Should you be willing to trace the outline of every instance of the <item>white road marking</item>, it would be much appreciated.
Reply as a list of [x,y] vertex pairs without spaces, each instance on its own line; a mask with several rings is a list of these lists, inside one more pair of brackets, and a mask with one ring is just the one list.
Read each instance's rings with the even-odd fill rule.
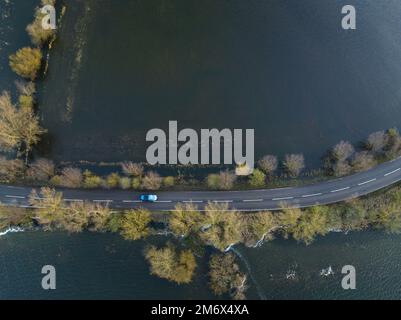
[[110,203],[108,202],[113,202],[113,200],[93,200],[93,202],[103,202],[104,203],[105,202]]
[[23,196],[18,196],[6,195],[6,198],[12,198],[21,199],[25,199],[25,197]]
[[64,199],[64,201],[69,202],[83,202],[83,200],[77,199]]
[[46,207],[34,206],[19,206],[22,208],[37,209],[48,209]]
[[294,197],[284,197],[282,198],[277,198],[271,199],[274,201],[289,200],[294,199]]
[[203,203],[203,201],[202,200],[194,201],[196,200],[192,200],[188,201],[183,201],[183,203]]
[[158,203],[172,203],[172,201],[170,200],[167,200],[163,201],[155,201]]
[[334,193],[346,190],[350,189],[350,187],[347,187],[343,188],[331,191],[331,193]]
[[358,184],[358,186],[360,186],[373,182],[377,180],[376,178],[374,179],[372,179],[368,181],[363,182]]
[[234,201],[232,200],[216,200],[212,202],[219,203],[231,203]]
[[264,200],[262,199],[251,199],[247,200],[243,200],[243,202],[261,202]]
[[143,201],[137,200],[123,200],[123,203],[139,203]]
[[317,194],[313,194],[303,195],[302,198],[314,197],[322,195],[322,193],[315,193]]
[[384,176],[386,177],[395,173],[401,170],[401,168],[399,168],[395,170],[385,174]]

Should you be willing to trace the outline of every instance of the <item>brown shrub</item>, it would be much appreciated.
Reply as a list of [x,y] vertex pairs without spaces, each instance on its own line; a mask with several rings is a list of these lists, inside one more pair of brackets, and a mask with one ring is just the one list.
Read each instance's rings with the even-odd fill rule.
[[258,161],[258,165],[261,170],[265,173],[269,175],[273,174],[276,171],[278,167],[278,161],[276,156],[271,155],[267,155]]
[[287,173],[288,174],[292,177],[297,177],[302,171],[305,167],[305,163],[304,156],[301,154],[287,154],[283,163],[283,165]]
[[144,169],[142,165],[140,164],[135,163],[131,162],[124,162],[126,163],[122,163],[121,166],[123,171],[126,175],[134,177],[138,177],[143,175]]
[[0,180],[6,181],[8,182],[13,181],[19,177],[23,176],[24,169],[25,167],[23,161],[17,159],[13,160],[7,160],[4,156],[0,156]]
[[61,186],[69,188],[77,188],[81,187],[83,181],[83,177],[82,172],[81,170],[77,168],[67,167],[62,170],[61,181]]
[[356,153],[352,161],[352,166],[353,170],[357,172],[367,170],[375,166],[377,163],[373,155],[366,151],[364,151]]
[[162,184],[162,179],[159,174],[156,173],[152,171],[150,171],[143,177],[142,182],[142,188],[146,190],[159,190]]

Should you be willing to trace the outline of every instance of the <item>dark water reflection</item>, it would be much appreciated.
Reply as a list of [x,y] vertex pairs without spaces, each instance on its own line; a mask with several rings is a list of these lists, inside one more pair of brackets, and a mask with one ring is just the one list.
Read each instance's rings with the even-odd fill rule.
[[[20,298],[35,299],[50,298],[73,299],[208,299],[216,298],[207,289],[207,257],[197,259],[198,263],[197,275],[191,285],[178,286],[149,275],[149,270],[142,253],[146,244],[142,242],[128,242],[115,235],[105,234],[87,234],[69,235],[62,233],[46,233],[37,232],[12,234],[0,237],[0,299]],[[243,259],[242,267],[245,272],[247,264],[252,274],[248,272],[250,288],[247,296],[252,299],[259,299],[261,295],[268,299],[399,299],[401,295],[401,244],[399,236],[392,236],[377,232],[365,232],[348,234],[331,234],[318,240],[308,247],[291,240],[276,240],[256,249],[236,248]],[[41,267],[48,264],[55,265],[57,272],[57,290],[50,292],[41,290]],[[344,265],[353,265],[356,269],[357,290],[342,290],[341,283],[342,277],[341,270]],[[335,273],[327,278],[319,274],[330,265]],[[164,237],[149,241],[157,244],[165,243]],[[286,278],[291,273],[295,274],[294,278]]]

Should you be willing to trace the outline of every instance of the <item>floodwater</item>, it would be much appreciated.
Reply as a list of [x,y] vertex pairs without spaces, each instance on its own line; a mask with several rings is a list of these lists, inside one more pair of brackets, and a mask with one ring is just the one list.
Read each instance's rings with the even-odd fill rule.
[[129,160],[144,161],[147,145],[145,135],[152,128],[168,128],[168,120],[177,120],[180,128],[254,128],[256,132],[256,157],[266,154],[304,153],[310,167],[319,165],[321,157],[327,149],[344,138],[356,143],[374,131],[401,125],[401,3],[396,0],[353,0],[357,10],[357,31],[343,30],[341,26],[341,7],[349,2],[329,0],[129,0],[123,1],[69,0],[58,39],[51,54],[50,68],[41,93],[41,108],[45,125],[51,133],[43,152],[58,160],[71,161],[87,160],[96,162]]
[[[40,86],[40,113],[49,134],[40,151],[59,160],[72,161],[85,160],[96,161],[144,160],[146,131],[156,127],[167,127],[168,120],[178,120],[181,128],[256,128],[256,150],[259,155],[269,153],[304,152],[310,165],[317,165],[319,158],[327,148],[342,139],[357,141],[373,131],[401,125],[401,2],[393,1],[353,0],[357,8],[357,31],[341,30],[341,7],[345,1],[313,0],[190,0],[129,0],[123,1],[69,0],[58,39],[51,53],[49,73]],[[197,275],[192,285],[178,286],[150,275],[142,254],[145,242],[126,242],[117,235],[84,233],[76,235],[61,233],[24,232],[0,236],[0,298],[65,298],[214,299],[207,287],[207,258],[199,258]],[[334,233],[319,239],[308,247],[290,240],[279,239],[254,249],[234,247],[249,280],[249,299],[287,299],[374,299],[400,299],[401,237],[377,232],[363,232],[345,235]],[[8,67],[8,55],[30,42],[23,29],[31,19],[36,0],[0,0],[0,89],[11,89],[15,78]],[[57,290],[49,292],[41,289],[41,267],[50,264],[57,269]],[[352,264],[357,270],[357,291],[346,291],[341,288],[341,267]],[[331,267],[335,275],[322,276],[321,271]],[[150,240],[157,243],[164,242],[165,238]]]

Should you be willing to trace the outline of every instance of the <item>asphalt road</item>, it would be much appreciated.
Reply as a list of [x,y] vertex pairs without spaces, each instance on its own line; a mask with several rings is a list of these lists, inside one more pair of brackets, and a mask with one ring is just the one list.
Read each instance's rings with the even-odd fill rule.
[[[201,211],[208,202],[227,203],[230,209],[236,209],[241,211],[279,210],[282,203],[292,207],[308,207],[317,205],[330,204],[365,195],[384,188],[401,181],[401,158],[397,159],[380,165],[368,171],[349,176],[343,178],[301,187],[273,189],[244,191],[229,191],[163,192],[157,193],[159,200],[155,203],[143,203],[138,200],[140,193],[120,190],[81,190],[61,189],[67,202],[80,201],[86,200],[95,202],[106,203],[112,208],[121,209],[144,207],[154,211],[168,211],[174,209],[177,203],[194,203]],[[0,204],[24,207],[29,207],[29,198],[32,188],[0,185]]]

